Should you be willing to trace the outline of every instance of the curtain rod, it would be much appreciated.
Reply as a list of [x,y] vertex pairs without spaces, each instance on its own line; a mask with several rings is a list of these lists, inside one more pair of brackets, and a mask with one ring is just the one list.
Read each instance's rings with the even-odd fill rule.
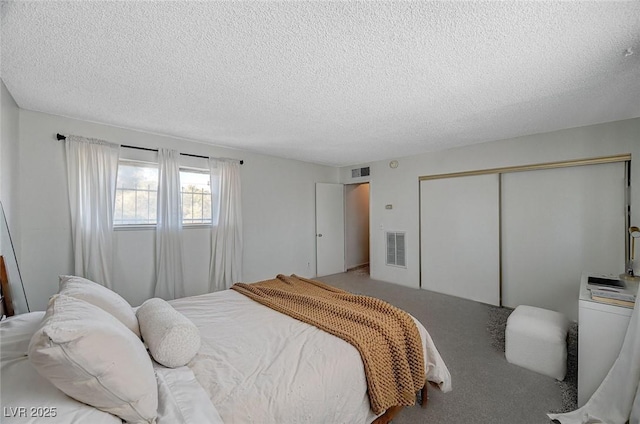
[[[140,150],[158,152],[158,149],[148,148],[123,144],[121,147]],[[205,156],[185,153],[180,153],[180,155],[199,158],[207,159],[210,157]],[[66,140],[66,136],[58,133],[56,136],[57,136],[57,140]],[[240,165],[241,165],[245,162],[243,160],[239,160]]]

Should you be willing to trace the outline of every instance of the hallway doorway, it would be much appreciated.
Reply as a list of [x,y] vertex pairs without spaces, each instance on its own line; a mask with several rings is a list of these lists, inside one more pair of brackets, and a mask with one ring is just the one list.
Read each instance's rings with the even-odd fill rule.
[[344,186],[345,200],[345,267],[347,271],[364,272],[369,273],[369,255],[370,249],[369,242],[370,232],[369,223],[370,187],[369,183],[361,183],[359,184],[348,184]]

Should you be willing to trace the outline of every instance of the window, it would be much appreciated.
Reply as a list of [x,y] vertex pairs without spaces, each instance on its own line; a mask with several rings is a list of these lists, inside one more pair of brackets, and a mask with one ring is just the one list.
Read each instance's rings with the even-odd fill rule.
[[[154,226],[157,222],[158,169],[156,164],[121,160],[119,164],[116,191],[114,218],[114,225],[119,227],[128,226]],[[181,169],[180,173],[181,187],[181,199],[183,218],[183,225],[201,224],[210,225],[212,197],[210,186],[209,171],[194,169]]]
[[120,161],[118,169],[114,217],[114,225],[118,226],[135,225],[155,225],[157,221],[157,201],[158,179],[158,170],[157,165],[145,163],[124,161]]
[[190,224],[211,224],[211,214],[212,194],[210,188],[210,177],[209,172],[204,171],[186,170],[180,170],[181,193],[181,197],[183,220],[183,225]]

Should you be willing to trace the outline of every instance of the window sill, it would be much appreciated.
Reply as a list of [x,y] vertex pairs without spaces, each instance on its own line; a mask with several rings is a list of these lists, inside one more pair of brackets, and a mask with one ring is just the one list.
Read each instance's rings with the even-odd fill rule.
[[134,231],[149,230],[153,230],[157,229],[155,224],[151,224],[143,225],[145,224],[142,224],[138,225],[114,225],[114,231]]
[[[138,225],[124,225],[114,226],[114,231],[139,231],[156,230],[156,224],[140,224]],[[210,224],[183,224],[183,229],[193,229],[206,228],[210,228],[213,226]]]
[[213,226],[210,224],[183,224],[183,229],[192,229],[205,228],[209,228],[209,229]]

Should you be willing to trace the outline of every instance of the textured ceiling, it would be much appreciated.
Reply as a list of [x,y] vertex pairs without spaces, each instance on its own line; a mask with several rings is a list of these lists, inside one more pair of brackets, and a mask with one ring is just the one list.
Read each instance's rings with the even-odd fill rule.
[[462,145],[636,117],[640,116],[640,2],[300,2],[75,2],[1,2],[1,77],[21,108],[180,137],[277,156],[339,166],[412,155]]

